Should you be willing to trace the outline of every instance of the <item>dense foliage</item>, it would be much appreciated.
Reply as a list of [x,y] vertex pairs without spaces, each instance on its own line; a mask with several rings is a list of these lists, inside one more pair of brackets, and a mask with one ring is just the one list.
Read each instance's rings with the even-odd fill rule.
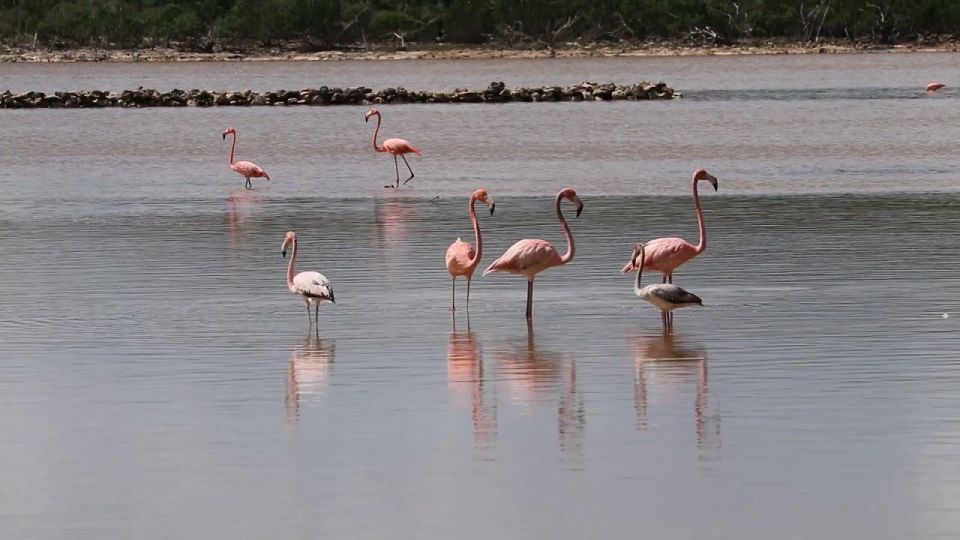
[[268,44],[273,40],[306,39],[319,48],[348,43],[427,41],[458,43],[504,42],[511,44],[526,42],[550,44],[578,39],[590,41],[660,38],[685,39],[722,43],[743,39],[778,37],[806,40],[829,38],[861,39],[884,43],[914,39],[925,34],[949,34],[960,28],[960,0],[407,0],[0,0],[0,35],[5,41],[32,40],[41,43],[105,44],[128,45],[150,40],[185,40],[199,43],[249,39]]

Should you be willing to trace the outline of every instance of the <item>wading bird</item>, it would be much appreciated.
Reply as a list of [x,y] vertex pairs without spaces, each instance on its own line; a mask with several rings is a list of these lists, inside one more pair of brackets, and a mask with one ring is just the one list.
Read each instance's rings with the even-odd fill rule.
[[[698,244],[694,246],[682,238],[672,237],[665,237],[652,240],[646,243],[644,266],[649,269],[663,272],[663,283],[672,283],[672,276],[675,269],[701,253],[706,249],[706,234],[698,191],[698,181],[704,180],[709,182],[716,191],[718,187],[717,178],[701,169],[694,172],[692,181],[694,206],[697,218],[700,239]],[[631,259],[620,271],[626,273],[635,269],[639,263]]]
[[329,281],[324,275],[317,272],[307,271],[294,275],[294,268],[297,255],[297,240],[294,232],[290,231],[286,233],[282,243],[282,255],[286,257],[287,248],[292,245],[292,251],[287,270],[287,286],[290,291],[303,297],[306,307],[309,322],[313,324],[309,308],[314,305],[314,317],[319,325],[318,316],[319,305],[324,302],[336,303],[333,290]]
[[929,92],[935,92],[945,87],[945,84],[940,82],[930,82],[926,87],[926,91]]
[[468,212],[472,223],[475,236],[476,248],[472,245],[459,238],[448,247],[445,257],[446,267],[452,278],[452,310],[455,310],[455,288],[456,278],[462,276],[466,278],[467,286],[466,305],[469,310],[470,288],[472,277],[482,257],[482,239],[475,209],[475,203],[478,201],[487,205],[492,216],[495,210],[495,202],[488,195],[484,189],[478,189],[470,196],[468,204]]
[[527,319],[532,318],[533,282],[536,274],[555,266],[563,265],[573,260],[575,252],[574,240],[568,225],[561,211],[561,200],[566,199],[576,204],[576,216],[579,217],[583,208],[583,204],[575,191],[569,187],[558,193],[555,203],[556,212],[565,236],[568,245],[566,253],[561,256],[549,242],[541,239],[526,239],[518,241],[484,271],[484,276],[493,272],[507,272],[526,276],[528,283],[527,292],[526,315]]
[[385,140],[382,146],[377,146],[377,138],[382,119],[381,112],[377,109],[370,109],[365,116],[365,121],[369,121],[370,116],[377,116],[377,125],[372,140],[375,151],[389,153],[394,157],[396,174],[396,185],[392,186],[388,185],[383,187],[389,188],[391,187],[400,188],[399,169],[397,159],[398,156],[402,158],[411,175],[404,181],[404,185],[411,180],[415,176],[410,166],[405,157],[405,153],[414,153],[422,157],[421,151],[417,148],[411,145],[407,140],[398,138],[390,138]]
[[642,288],[640,287],[641,277],[644,266],[644,255],[645,245],[638,242],[634,248],[632,259],[641,261],[637,267],[636,278],[634,285],[634,291],[637,296],[653,305],[661,310],[661,317],[665,331],[673,328],[673,310],[684,307],[702,305],[701,298],[671,283],[652,284]]
[[245,178],[245,188],[252,189],[251,178],[265,178],[270,181],[269,174],[259,166],[249,161],[244,161],[234,162],[234,154],[237,137],[236,129],[231,127],[223,131],[222,136],[224,141],[229,133],[233,135],[233,140],[230,151],[229,164],[230,169]]

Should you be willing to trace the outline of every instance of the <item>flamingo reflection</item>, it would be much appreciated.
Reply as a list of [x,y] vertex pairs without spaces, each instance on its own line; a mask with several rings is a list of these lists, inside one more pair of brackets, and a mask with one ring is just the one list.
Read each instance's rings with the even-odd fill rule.
[[648,427],[648,385],[656,386],[668,398],[684,395],[684,386],[695,381],[694,418],[696,438],[701,459],[712,459],[709,453],[718,453],[720,446],[720,420],[718,412],[709,410],[708,397],[708,377],[707,354],[702,346],[684,343],[673,333],[638,336],[633,342],[635,357],[635,376],[634,385],[636,420],[637,428],[645,431]]
[[229,244],[235,247],[238,243],[238,234],[245,228],[245,224],[251,220],[254,211],[259,202],[258,195],[248,190],[244,190],[231,193],[226,200],[227,206],[227,232]]
[[540,403],[551,402],[556,403],[558,436],[561,451],[582,458],[583,441],[586,424],[586,417],[583,397],[577,386],[575,359],[566,359],[557,353],[537,347],[532,320],[527,320],[527,337],[524,346],[505,349],[498,354],[498,364],[511,390],[511,396],[514,401],[530,406]]
[[298,424],[301,401],[319,397],[329,382],[332,372],[335,354],[335,341],[322,339],[312,330],[307,336],[303,344],[293,349],[289,362],[289,367],[285,401],[288,422],[294,425]]
[[457,332],[456,318],[454,316],[452,329],[449,338],[447,362],[448,372],[448,386],[452,394],[462,394],[469,387],[474,440],[475,449],[491,448],[497,436],[497,409],[495,401],[491,403],[490,389],[486,382],[484,368],[475,334],[470,329],[468,316],[466,322],[466,332]]
[[415,213],[413,204],[399,200],[388,200],[374,199],[374,224],[375,238],[377,245],[382,246],[407,239],[410,234],[410,224],[415,217]]

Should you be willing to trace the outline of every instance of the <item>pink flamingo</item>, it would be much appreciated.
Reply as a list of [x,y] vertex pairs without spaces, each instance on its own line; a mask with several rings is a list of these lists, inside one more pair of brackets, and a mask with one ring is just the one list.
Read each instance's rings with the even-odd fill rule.
[[[651,270],[663,272],[663,283],[672,283],[672,276],[675,269],[701,253],[706,249],[706,234],[698,191],[697,182],[703,180],[709,181],[716,191],[718,187],[718,182],[716,178],[701,168],[693,173],[693,194],[694,206],[697,218],[700,239],[696,246],[680,238],[674,237],[667,237],[650,240],[646,245],[643,267]],[[636,269],[639,263],[632,258],[620,271],[626,273]]]
[[452,278],[452,310],[455,310],[455,288],[456,278],[462,276],[466,278],[467,284],[467,309],[469,309],[470,286],[473,274],[482,257],[482,239],[475,210],[475,203],[478,201],[488,205],[491,217],[495,210],[495,202],[490,198],[484,189],[478,189],[470,196],[468,204],[468,211],[473,227],[476,243],[476,249],[469,243],[463,241],[460,237],[448,247],[445,258],[446,266]]
[[286,234],[282,243],[282,255],[286,257],[287,247],[292,245],[292,251],[287,271],[287,286],[290,291],[303,297],[306,307],[308,318],[312,326],[313,321],[310,314],[310,307],[314,306],[314,317],[319,325],[318,316],[319,305],[325,302],[336,303],[332,286],[327,278],[319,272],[307,271],[294,275],[294,269],[297,253],[297,240],[294,232],[289,230]]
[[237,137],[236,129],[231,127],[223,131],[222,136],[224,141],[229,133],[233,135],[233,141],[231,147],[229,162],[230,169],[244,177],[246,181],[245,186],[248,189],[252,189],[251,178],[265,178],[270,181],[269,174],[259,166],[249,161],[244,161],[234,162],[234,153]]
[[947,86],[943,83],[939,82],[930,82],[926,87],[926,91],[929,92],[935,92]]
[[576,216],[579,217],[583,208],[583,204],[575,191],[569,187],[557,193],[555,204],[556,212],[565,236],[568,245],[566,253],[561,256],[549,242],[541,239],[526,239],[518,241],[496,260],[483,272],[484,276],[493,272],[507,272],[525,276],[528,282],[526,310],[526,319],[532,319],[532,308],[533,282],[536,274],[555,266],[563,265],[574,259],[575,247],[573,236],[561,211],[561,200],[566,199],[576,204]]
[[385,140],[382,146],[377,146],[377,138],[382,119],[380,111],[374,108],[367,112],[365,116],[365,121],[368,121],[371,116],[377,116],[377,125],[372,140],[375,151],[389,153],[394,157],[396,173],[396,186],[383,186],[388,188],[391,187],[400,188],[399,169],[397,159],[398,156],[402,158],[411,175],[404,181],[404,185],[411,180],[415,176],[410,166],[405,157],[405,153],[414,153],[422,157],[421,151],[417,148],[411,145],[407,140],[398,138],[390,138]]

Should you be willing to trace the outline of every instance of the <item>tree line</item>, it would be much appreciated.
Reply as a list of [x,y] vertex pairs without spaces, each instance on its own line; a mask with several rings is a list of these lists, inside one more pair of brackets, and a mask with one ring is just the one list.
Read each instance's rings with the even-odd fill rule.
[[353,44],[427,42],[471,44],[494,43],[512,45],[535,44],[552,46],[570,41],[637,41],[657,38],[723,44],[746,40],[784,38],[805,41],[840,39],[886,43],[909,41],[928,35],[945,36],[960,28],[960,0],[405,0],[0,0],[0,36],[6,43],[32,40],[39,44],[128,46],[160,41],[183,41],[207,44],[222,40],[252,41],[269,46],[273,41],[300,39],[320,49]]

